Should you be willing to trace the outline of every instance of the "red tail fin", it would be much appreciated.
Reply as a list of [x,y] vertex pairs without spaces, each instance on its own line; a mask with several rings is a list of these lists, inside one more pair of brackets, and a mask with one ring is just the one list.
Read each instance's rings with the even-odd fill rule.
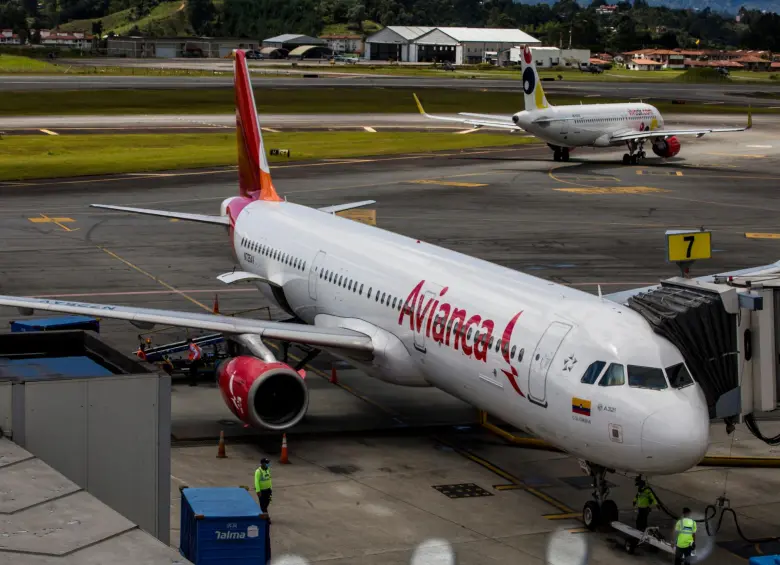
[[282,201],[273,186],[258,119],[254,97],[249,77],[249,73],[244,50],[238,49],[233,51],[234,61],[234,84],[235,92],[239,179],[241,196],[262,200],[277,201]]

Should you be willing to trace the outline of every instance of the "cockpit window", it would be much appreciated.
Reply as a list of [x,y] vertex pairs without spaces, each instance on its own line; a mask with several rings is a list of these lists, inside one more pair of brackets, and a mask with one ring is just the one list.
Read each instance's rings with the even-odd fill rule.
[[660,390],[667,388],[667,383],[662,370],[659,368],[636,366],[628,365],[628,374],[629,386],[633,387]]
[[694,381],[686,367],[683,363],[682,363],[666,368],[667,377],[668,377],[670,385],[674,388],[683,388],[694,383]]
[[596,361],[591,364],[586,370],[581,380],[582,383],[587,384],[591,384],[595,383],[598,377],[601,373],[606,364],[604,361]]
[[625,384],[625,374],[624,365],[612,363],[608,368],[604,375],[599,382],[599,386],[621,386]]

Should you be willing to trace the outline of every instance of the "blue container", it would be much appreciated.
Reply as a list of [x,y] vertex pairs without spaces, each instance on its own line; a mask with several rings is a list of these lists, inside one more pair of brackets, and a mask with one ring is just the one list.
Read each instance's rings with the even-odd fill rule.
[[780,555],[772,555],[768,556],[757,556],[749,558],[749,565],[780,565]]
[[262,518],[260,509],[254,497],[246,489],[234,487],[221,487],[219,488],[185,488],[181,490],[180,550],[182,555],[196,565],[224,564],[237,565],[266,565],[271,561],[269,524],[266,518]]
[[8,359],[0,357],[0,369],[15,377],[20,377],[27,380],[46,379],[55,376],[78,378],[112,376],[112,372],[88,357],[84,356],[76,356],[72,357],[38,357],[23,359]]
[[65,330],[90,330],[99,333],[99,322],[97,319],[85,316],[64,316],[48,318],[38,319],[17,320],[10,323],[12,333],[23,332]]

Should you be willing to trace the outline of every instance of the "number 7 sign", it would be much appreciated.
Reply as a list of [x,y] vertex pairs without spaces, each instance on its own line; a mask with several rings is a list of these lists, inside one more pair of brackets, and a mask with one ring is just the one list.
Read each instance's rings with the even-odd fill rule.
[[667,261],[672,262],[679,263],[711,258],[712,249],[711,240],[711,232],[699,230],[670,230],[666,232],[667,250]]

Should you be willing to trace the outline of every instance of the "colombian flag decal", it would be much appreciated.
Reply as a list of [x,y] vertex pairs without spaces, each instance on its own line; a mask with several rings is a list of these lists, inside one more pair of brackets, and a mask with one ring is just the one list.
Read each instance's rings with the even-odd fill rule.
[[591,416],[591,401],[573,397],[572,400],[572,411],[573,413],[589,417]]

